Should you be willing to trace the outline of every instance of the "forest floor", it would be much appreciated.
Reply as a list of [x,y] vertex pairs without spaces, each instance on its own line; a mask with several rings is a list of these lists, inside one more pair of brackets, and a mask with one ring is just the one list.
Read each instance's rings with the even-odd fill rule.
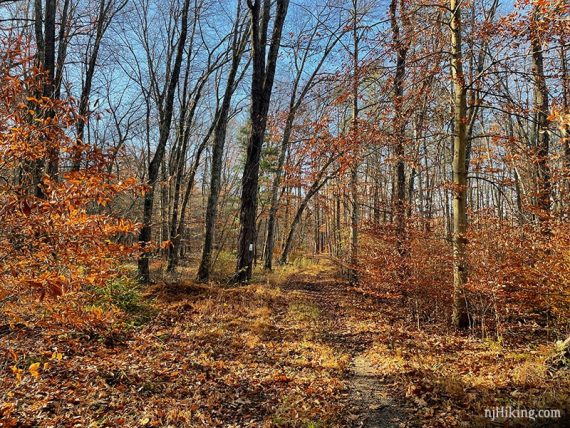
[[[337,276],[331,262],[321,260],[298,269],[279,270],[247,286],[231,287],[195,284],[189,280],[162,280],[148,288],[136,291],[128,280],[109,290],[38,303],[36,298],[5,302],[0,309],[0,427],[113,427],[256,426],[343,427],[564,426],[563,418],[568,416],[570,381],[567,371],[549,371],[545,363],[551,349],[541,345],[514,346],[438,331],[435,327],[416,329],[398,317],[397,303],[380,300],[358,292]],[[562,409],[562,419],[492,421],[483,417],[485,407],[509,406],[531,409]]]

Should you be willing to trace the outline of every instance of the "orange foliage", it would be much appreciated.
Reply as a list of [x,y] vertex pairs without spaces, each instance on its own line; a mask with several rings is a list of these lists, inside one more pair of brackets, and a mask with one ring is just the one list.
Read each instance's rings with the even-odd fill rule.
[[[545,328],[564,328],[567,322],[566,315],[570,309],[569,289],[570,279],[570,224],[566,222],[552,222],[552,236],[546,239],[538,224],[527,224],[522,226],[487,215],[479,213],[474,216],[468,234],[469,281],[467,285],[467,297],[471,325],[485,335],[509,336],[519,330],[537,332]],[[386,298],[403,299],[407,316],[416,323],[440,323],[444,325],[449,321],[452,294],[451,247],[444,237],[443,226],[439,218],[432,220],[413,218],[408,220],[408,240],[409,254],[405,259],[397,255],[395,229],[388,224],[371,226],[367,233],[363,254],[362,273],[367,292]],[[405,271],[406,279],[402,285],[400,281],[401,271]]]
[[[0,290],[3,296],[27,290],[31,287],[37,289],[42,297],[46,294],[58,295],[85,284],[101,284],[114,274],[117,260],[133,250],[132,246],[120,244],[116,238],[135,231],[136,225],[126,220],[113,217],[107,205],[119,194],[137,188],[133,179],[117,182],[108,172],[105,154],[84,145],[77,144],[71,136],[71,128],[76,122],[72,101],[37,96],[42,84],[41,74],[23,54],[19,43],[5,42],[2,48],[3,56],[0,62]],[[63,170],[73,156],[79,155],[86,159],[87,168],[76,172],[60,172],[59,176],[51,178],[46,174],[45,161],[56,152]]]

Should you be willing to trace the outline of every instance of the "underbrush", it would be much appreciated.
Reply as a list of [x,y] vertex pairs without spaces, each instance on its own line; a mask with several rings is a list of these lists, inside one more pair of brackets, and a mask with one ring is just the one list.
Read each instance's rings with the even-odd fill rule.
[[121,310],[126,314],[126,323],[134,325],[141,325],[150,320],[156,311],[152,306],[148,299],[143,295],[143,288],[136,279],[128,276],[122,276],[109,281],[105,286],[97,287],[92,287],[89,291],[92,307],[100,307],[105,310],[110,310],[114,308]]
[[[431,418],[433,426],[455,426],[467,423],[475,427],[489,426],[490,422],[485,416],[485,410],[502,406],[527,409],[557,409],[567,413],[570,408],[570,377],[567,346],[564,351],[562,342],[569,335],[570,291],[570,232],[568,223],[555,224],[548,240],[537,227],[508,224],[492,218],[479,218],[468,232],[469,281],[465,293],[469,315],[469,329],[465,332],[454,332],[450,326],[452,300],[452,255],[450,242],[443,238],[442,225],[435,220],[422,225],[417,219],[412,220],[419,227],[409,227],[407,257],[403,259],[397,252],[394,230],[387,226],[370,230],[366,238],[360,291],[379,302],[390,327],[367,353],[386,379],[399,385],[394,392],[416,404],[419,419]],[[528,426],[528,420],[512,420],[509,426]],[[559,426],[560,420],[538,421],[547,426]],[[370,324],[361,321],[359,329],[370,330]]]
[[[551,236],[547,238],[538,227],[531,225],[520,226],[490,217],[479,217],[472,224],[467,236],[469,282],[465,289],[470,331],[482,338],[488,337],[527,341],[532,338],[554,340],[566,337],[570,330],[569,318],[570,304],[570,222],[553,223]],[[452,249],[438,220],[413,219],[408,222],[407,255],[403,257],[396,251],[396,238],[394,229],[389,225],[376,226],[368,230],[364,240],[361,280],[362,290],[389,299],[400,305],[398,314],[417,327],[437,325],[446,330],[450,324],[452,304]]]

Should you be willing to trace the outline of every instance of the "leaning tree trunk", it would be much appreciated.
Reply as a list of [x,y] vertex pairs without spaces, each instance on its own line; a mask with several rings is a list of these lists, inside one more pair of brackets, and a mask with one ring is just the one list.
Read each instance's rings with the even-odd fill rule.
[[280,152],[278,162],[277,170],[272,184],[271,193],[270,207],[268,220],[266,246],[266,252],[264,262],[264,268],[268,270],[272,269],[274,247],[275,245],[276,220],[278,208],[279,190],[287,153],[294,117],[294,111],[290,111],[285,126],[281,142]]
[[299,224],[302,218],[303,213],[312,197],[319,191],[330,178],[330,176],[324,178],[320,183],[319,178],[314,182],[309,190],[301,202],[298,208],[289,230],[283,249],[279,262],[282,266],[288,262],[289,255],[294,238]]
[[227,127],[230,110],[232,96],[234,92],[237,74],[244,49],[246,37],[239,39],[237,35],[238,30],[236,25],[232,50],[232,62],[214,134],[210,183],[210,191],[207,202],[206,215],[205,234],[201,260],[197,275],[198,281],[207,281],[211,275],[213,249],[221,183],[223,164],[223,158]]
[[305,70],[306,66],[313,58],[309,57],[309,53],[313,51],[313,45],[314,37],[319,34],[318,27],[315,27],[314,31],[305,45],[304,52],[301,56],[294,80],[289,105],[289,109],[285,125],[281,142],[277,168],[275,174],[272,184],[271,191],[270,206],[267,227],[267,233],[265,249],[264,266],[266,270],[272,270],[273,256],[275,242],[277,215],[279,204],[279,193],[291,135],[294,121],[298,110],[305,97],[317,82],[316,78],[325,62],[326,59],[333,49],[336,44],[341,38],[341,34],[333,34],[324,48],[321,56],[309,77],[306,80],[303,88],[298,92],[299,86],[305,77]]
[[[174,166],[173,170],[175,177],[174,191],[169,235],[170,243],[168,250],[167,272],[174,273],[179,262],[180,246],[182,239],[184,216],[184,208],[180,209],[181,195],[183,187],[185,163],[185,158],[190,138],[190,129],[194,119],[198,104],[204,87],[207,80],[202,76],[200,81],[195,88],[195,94],[192,99],[190,107],[186,106],[182,109],[178,134],[181,140],[174,161]],[[183,198],[183,206],[187,199],[193,187],[195,173],[199,165],[202,153],[205,149],[214,125],[211,125],[205,137],[197,148],[189,174],[188,185]],[[188,67],[186,73],[186,81],[182,99],[186,99],[186,93],[187,89],[186,85],[190,67]]]

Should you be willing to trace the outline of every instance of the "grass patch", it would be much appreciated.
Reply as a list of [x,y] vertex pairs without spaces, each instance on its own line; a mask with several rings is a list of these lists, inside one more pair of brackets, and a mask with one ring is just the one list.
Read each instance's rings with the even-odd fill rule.
[[313,322],[317,320],[320,316],[320,310],[317,306],[304,302],[299,303],[294,303],[290,305],[288,310],[289,316],[293,319],[298,322]]

